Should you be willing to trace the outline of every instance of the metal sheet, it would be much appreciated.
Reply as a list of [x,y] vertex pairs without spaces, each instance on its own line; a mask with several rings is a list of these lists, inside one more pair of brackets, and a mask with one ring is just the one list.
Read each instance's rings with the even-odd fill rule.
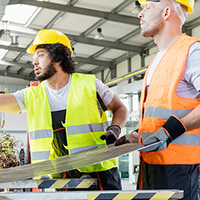
[[111,145],[99,148],[96,148],[86,151],[65,156],[37,163],[20,166],[17,167],[0,170],[0,182],[6,182],[11,181],[28,179],[45,175],[58,173],[75,169],[83,167],[103,161],[120,156],[121,155],[129,153],[133,151],[141,149],[148,148],[148,146],[144,147],[139,143],[128,143],[130,144],[126,144],[118,146]]

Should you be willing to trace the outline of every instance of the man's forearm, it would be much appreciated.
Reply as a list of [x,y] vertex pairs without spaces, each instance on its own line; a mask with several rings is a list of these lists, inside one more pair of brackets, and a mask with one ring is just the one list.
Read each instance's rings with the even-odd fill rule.
[[8,94],[0,94],[0,112],[5,112],[16,113],[20,113],[21,111],[19,106],[13,94],[12,94],[6,93]]
[[111,124],[113,125],[117,125],[121,127],[122,129],[126,123],[128,114],[127,109],[124,107],[119,107],[113,114],[113,116]]
[[200,128],[200,105],[198,106],[191,112],[187,115],[181,119],[182,121],[186,127],[188,131],[198,128]]

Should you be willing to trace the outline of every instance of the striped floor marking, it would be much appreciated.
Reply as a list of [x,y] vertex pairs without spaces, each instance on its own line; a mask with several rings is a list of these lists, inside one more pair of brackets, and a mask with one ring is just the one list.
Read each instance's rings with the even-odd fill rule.
[[90,181],[86,179],[82,180],[82,181],[79,185],[78,184],[76,188],[78,189],[79,188],[89,188],[93,185],[91,184],[94,184],[94,181]]
[[87,196],[88,200],[175,200],[181,199],[183,198],[179,196],[181,195],[177,195],[173,192],[156,192],[158,193],[152,192],[148,192],[150,193],[93,193],[87,194]]
[[138,194],[136,193],[120,193],[113,199],[116,200],[120,200],[125,198],[126,199],[132,199]]
[[97,188],[96,179],[50,179],[48,180],[36,180],[37,184],[39,189],[50,188],[70,188],[77,189],[84,188],[95,189]]
[[50,187],[53,188],[64,188],[65,186],[70,180],[66,180],[65,182],[61,179],[62,180],[58,180]]
[[167,193],[161,192],[163,193],[160,192],[158,193],[157,193],[150,199],[153,200],[161,200],[159,199],[165,200],[169,200],[171,196],[172,197],[174,194],[174,192],[165,192]]

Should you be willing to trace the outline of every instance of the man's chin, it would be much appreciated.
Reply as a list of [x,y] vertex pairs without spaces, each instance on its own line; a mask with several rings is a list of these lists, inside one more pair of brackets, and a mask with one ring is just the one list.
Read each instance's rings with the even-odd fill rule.
[[36,79],[40,81],[46,80],[42,78],[44,77],[38,76],[36,74]]
[[147,34],[149,33],[143,32],[141,32],[141,35],[144,37],[151,37]]

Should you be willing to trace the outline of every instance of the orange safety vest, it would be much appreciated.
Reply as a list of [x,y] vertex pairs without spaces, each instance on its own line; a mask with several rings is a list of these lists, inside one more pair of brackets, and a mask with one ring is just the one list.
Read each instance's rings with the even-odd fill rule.
[[[144,140],[146,138],[157,130],[166,122],[169,117],[173,114],[178,117],[181,118],[189,113],[200,104],[200,99],[185,98],[181,97],[176,94],[176,89],[184,71],[187,59],[190,46],[198,40],[189,36],[182,34],[167,51],[159,63],[151,79],[149,88],[148,89],[148,94],[149,95],[145,96],[146,90],[146,81],[148,70],[146,74],[144,79],[141,97],[140,108],[139,129],[140,139]],[[170,143],[168,147],[164,150],[157,152],[145,152],[141,153],[142,156],[145,162],[152,164],[170,165],[171,164],[195,164],[200,163],[200,129],[195,129],[195,130],[186,132],[180,136]],[[149,68],[151,67],[151,63]]]

